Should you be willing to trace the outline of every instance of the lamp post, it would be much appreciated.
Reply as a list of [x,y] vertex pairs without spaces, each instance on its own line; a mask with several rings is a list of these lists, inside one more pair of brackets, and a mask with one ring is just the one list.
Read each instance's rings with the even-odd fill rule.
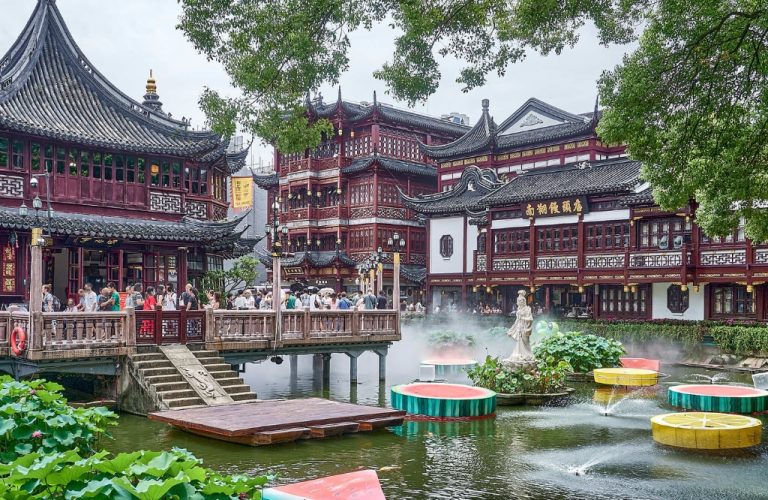
[[282,237],[288,235],[289,230],[287,226],[280,226],[279,217],[279,211],[281,199],[277,197],[272,206],[273,219],[271,224],[265,224],[265,233],[271,237],[271,250],[273,275],[272,292],[272,304],[275,311],[275,330],[274,347],[278,347],[281,342],[282,326],[282,292],[280,284],[281,280],[281,259],[283,256]]
[[405,249],[406,243],[405,239],[401,238],[398,232],[394,232],[391,238],[388,238],[387,243],[388,248],[392,251],[393,255],[393,305],[397,312],[399,322],[400,308],[400,251]]

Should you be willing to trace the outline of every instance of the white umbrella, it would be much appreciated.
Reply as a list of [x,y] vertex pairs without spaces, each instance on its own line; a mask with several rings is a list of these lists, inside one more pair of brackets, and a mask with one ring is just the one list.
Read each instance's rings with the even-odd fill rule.
[[327,287],[322,289],[319,292],[320,295],[327,296],[333,294],[331,293],[335,293],[335,291],[333,288]]

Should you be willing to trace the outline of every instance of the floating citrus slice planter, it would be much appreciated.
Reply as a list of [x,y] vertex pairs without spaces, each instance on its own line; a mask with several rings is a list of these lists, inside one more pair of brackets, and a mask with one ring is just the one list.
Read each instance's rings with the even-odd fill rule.
[[738,413],[747,413],[762,412],[768,410],[768,391],[744,386],[703,384],[690,384],[670,387],[668,391],[668,401],[670,405],[691,410]]
[[643,358],[621,357],[620,360],[622,367],[626,368],[630,368],[645,369],[656,371],[660,371],[660,362],[659,360]]
[[760,443],[762,432],[762,424],[760,420],[748,416],[718,413],[696,412],[686,412],[657,415],[651,418],[653,440],[661,444],[683,448],[705,450],[723,450],[752,447]]
[[446,375],[450,375],[462,373],[467,369],[477,364],[477,361],[469,358],[439,358],[435,359],[429,359],[421,361],[421,364],[426,365],[435,365],[435,375],[439,377],[445,377]]
[[391,401],[394,408],[406,411],[410,414],[441,418],[461,418],[486,416],[494,413],[496,406],[496,392],[487,389],[457,384],[429,383],[413,383],[391,387]]
[[600,384],[609,385],[639,387],[656,385],[658,381],[658,372],[652,370],[631,368],[601,368],[593,370],[594,377],[594,381]]

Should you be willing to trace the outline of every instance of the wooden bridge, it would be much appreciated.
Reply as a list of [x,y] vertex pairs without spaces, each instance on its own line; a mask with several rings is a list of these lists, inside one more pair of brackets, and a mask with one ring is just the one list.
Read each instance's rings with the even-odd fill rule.
[[[135,311],[130,308],[124,311],[90,313],[0,312],[0,369],[19,376],[45,371],[104,374],[115,374],[115,363],[120,357],[135,354],[145,347],[175,344],[184,344],[191,348],[217,351],[230,365],[261,360],[277,355],[316,354],[330,357],[330,353],[347,353],[350,358],[352,379],[356,379],[356,358],[365,351],[375,351],[380,357],[380,369],[384,364],[388,346],[401,338],[399,315],[396,310],[328,311],[284,310],[278,315],[273,311],[248,310],[238,311],[208,309],[200,311]],[[23,329],[27,336],[27,350],[19,356],[14,356],[10,348],[11,332],[17,327]]]

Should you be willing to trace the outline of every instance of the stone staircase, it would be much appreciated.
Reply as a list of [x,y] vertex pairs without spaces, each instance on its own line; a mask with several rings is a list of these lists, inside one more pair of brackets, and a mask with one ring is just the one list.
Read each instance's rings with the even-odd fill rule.
[[[153,400],[158,410],[187,408],[197,406],[206,406],[205,402],[169,359],[159,349],[153,352],[138,353],[129,357],[133,375],[149,394]],[[218,355],[218,351],[192,351],[194,355],[232,400],[236,401],[255,400],[256,396],[224,359]]]
[[218,351],[208,350],[202,350],[198,351],[192,351],[194,355],[232,399],[236,401],[255,400],[258,396],[251,391],[250,387],[241,379],[237,372],[233,371],[230,365],[225,362],[223,357],[219,356]]

